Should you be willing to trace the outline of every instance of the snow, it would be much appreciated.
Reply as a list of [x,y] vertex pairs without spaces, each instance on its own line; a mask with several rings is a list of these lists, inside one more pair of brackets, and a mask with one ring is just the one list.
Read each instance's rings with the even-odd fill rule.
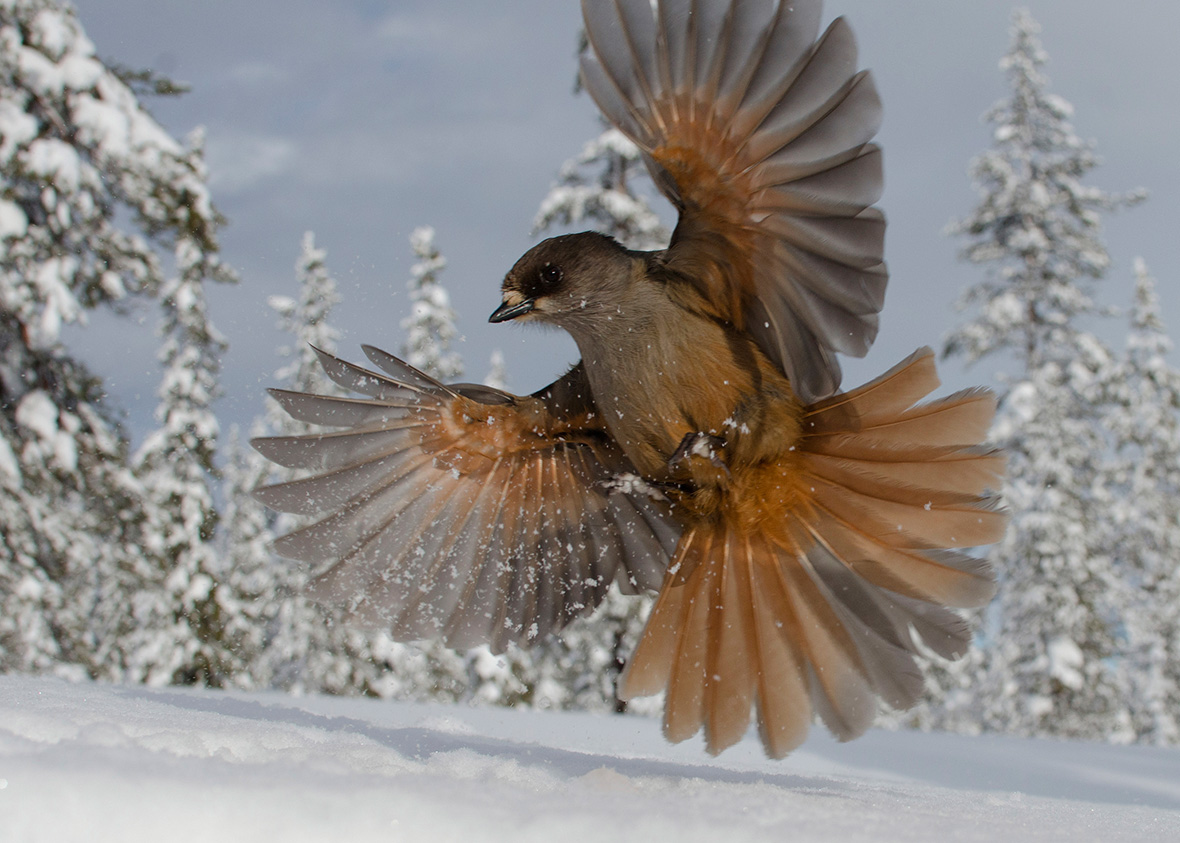
[[30,173],[53,182],[63,192],[73,192],[79,190],[82,181],[81,170],[82,164],[77,152],[72,146],[55,138],[38,139],[30,144],[25,158],[24,163]]
[[1085,679],[1081,671],[1085,661],[1085,655],[1075,642],[1066,636],[1059,636],[1050,642],[1047,648],[1049,663],[1049,674],[1068,688],[1078,690],[1083,686]]
[[19,464],[7,440],[0,440],[0,486],[11,488],[19,486],[22,476]]
[[7,238],[23,237],[28,228],[28,218],[19,206],[9,200],[0,200],[0,239]]
[[1147,840],[1180,839],[1180,751],[1008,738],[877,732],[843,746],[818,733],[783,763],[763,759],[752,737],[715,760],[694,742],[673,746],[663,743],[656,722],[646,718],[402,704],[369,700],[65,683],[61,680],[0,676],[0,842],[215,840],[288,842],[350,839],[524,841],[558,840],[802,841]]

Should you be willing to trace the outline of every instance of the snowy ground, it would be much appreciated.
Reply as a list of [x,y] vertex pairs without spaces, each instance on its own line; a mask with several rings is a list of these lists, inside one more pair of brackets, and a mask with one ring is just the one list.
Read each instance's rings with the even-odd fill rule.
[[713,760],[696,744],[664,745],[656,722],[644,719],[398,704],[374,701],[67,684],[53,680],[0,677],[0,841],[120,841],[419,841],[676,841],[949,841],[1180,841],[1180,751],[1058,742],[879,732],[840,746],[818,732],[786,762],[767,762],[751,739]]

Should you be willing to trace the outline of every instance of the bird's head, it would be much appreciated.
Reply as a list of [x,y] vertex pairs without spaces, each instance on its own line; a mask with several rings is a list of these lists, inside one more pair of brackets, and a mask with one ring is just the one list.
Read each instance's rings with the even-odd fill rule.
[[491,322],[514,320],[547,323],[570,330],[584,323],[592,323],[595,314],[617,307],[637,275],[642,273],[643,261],[637,254],[627,250],[610,237],[594,232],[557,236],[544,241],[525,254],[506,275],[502,285],[502,304],[490,317]]

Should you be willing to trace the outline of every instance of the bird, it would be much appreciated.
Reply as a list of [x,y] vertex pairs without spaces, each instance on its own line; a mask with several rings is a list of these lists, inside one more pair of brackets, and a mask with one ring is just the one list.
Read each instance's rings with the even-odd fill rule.
[[973,549],[998,541],[1007,523],[999,495],[1005,455],[985,443],[997,403],[991,391],[973,388],[930,401],[939,384],[933,352],[925,347],[865,385],[842,392],[839,354],[864,357],[875,338],[889,274],[885,263],[881,149],[873,142],[882,114],[872,74],[859,69],[851,26],[838,17],[821,33],[822,0],[581,0],[586,45],[579,59],[582,83],[607,119],[636,145],[656,185],[679,214],[668,248],[636,252],[595,231],[561,235],[536,244],[505,273],[491,323],[531,323],[565,330],[575,340],[581,359],[555,382],[528,396],[476,384],[443,384],[374,346],[363,346],[371,368],[319,351],[324,371],[353,397],[270,391],[292,417],[327,430],[253,442],[269,460],[309,474],[255,491],[265,505],[313,519],[275,542],[276,552],[310,567],[312,597],[401,640],[436,638],[453,647],[531,645],[594,610],[613,583],[626,593],[656,593],[650,616],[619,683],[623,700],[664,692],[663,733],[674,743],[701,733],[712,755],[742,740],[755,722],[764,753],[780,759],[802,742],[817,719],[842,741],[869,728],[882,704],[905,710],[923,693],[922,654],[956,658],[972,637],[960,610],[985,606],[997,590],[994,571]]

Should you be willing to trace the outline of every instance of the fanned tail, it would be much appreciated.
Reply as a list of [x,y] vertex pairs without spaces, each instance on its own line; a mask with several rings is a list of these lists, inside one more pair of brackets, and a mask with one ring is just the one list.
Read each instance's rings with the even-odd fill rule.
[[995,594],[994,576],[987,562],[959,551],[999,540],[1007,519],[990,490],[998,488],[1005,468],[1003,455],[980,445],[996,406],[990,393],[974,390],[922,405],[914,404],[938,385],[931,352],[926,348],[869,385],[808,407],[797,458],[778,469],[794,483],[775,522],[741,517],[748,501],[735,500],[715,518],[698,524],[683,535],[648,624],[623,680],[622,692],[627,698],[666,690],[664,729],[669,740],[680,741],[704,729],[707,748],[715,754],[743,737],[754,711],[767,755],[780,758],[802,741],[815,714],[842,741],[858,736],[872,723],[879,697],[894,708],[909,708],[922,692],[917,640],[948,659],[964,653],[970,633],[961,617],[946,607],[980,607]]

